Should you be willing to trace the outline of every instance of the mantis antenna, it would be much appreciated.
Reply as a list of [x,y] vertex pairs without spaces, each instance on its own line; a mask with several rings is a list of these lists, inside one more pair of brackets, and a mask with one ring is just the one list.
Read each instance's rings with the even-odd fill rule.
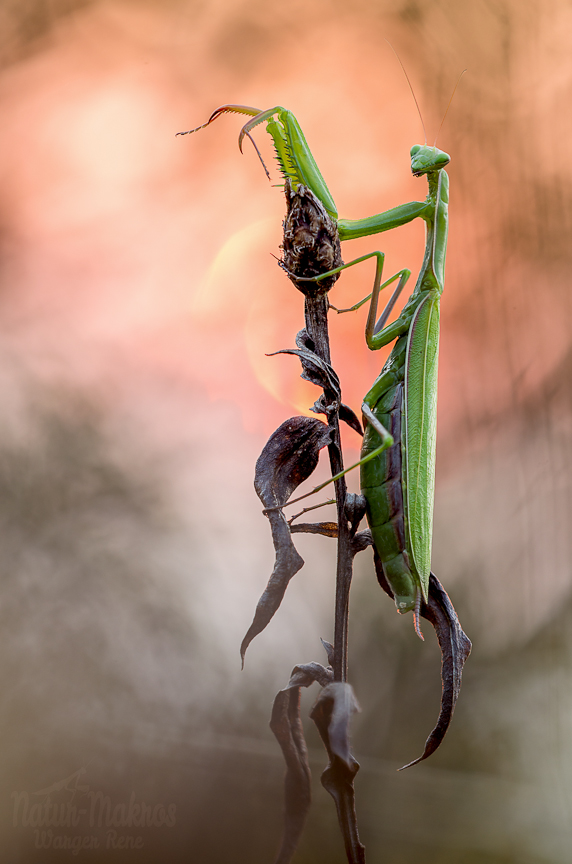
[[459,84],[463,74],[468,70],[464,69],[460,74],[455,86],[453,92],[451,96],[446,110],[442,120],[433,146],[436,147],[436,142],[441,130],[454,96]]
[[427,138],[426,131],[424,123],[418,102],[415,95],[411,82],[404,66],[397,52],[389,40],[385,39],[385,40],[390,47],[394,53],[400,64],[406,78],[418,111],[424,133],[425,140],[425,144],[427,144]]

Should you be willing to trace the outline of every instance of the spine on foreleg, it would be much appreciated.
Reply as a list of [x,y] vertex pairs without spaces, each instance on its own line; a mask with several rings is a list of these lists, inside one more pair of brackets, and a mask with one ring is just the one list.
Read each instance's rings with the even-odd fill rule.
[[[391,387],[378,401],[373,410],[376,417],[394,438],[394,444],[380,455],[361,466],[361,490],[367,503],[366,515],[372,534],[375,548],[381,560],[385,576],[393,591],[398,611],[405,612],[414,609],[417,592],[415,580],[410,568],[406,545],[406,533],[402,479],[402,417],[404,384],[400,383]],[[362,458],[379,446],[379,436],[370,424],[366,424],[362,448]]]

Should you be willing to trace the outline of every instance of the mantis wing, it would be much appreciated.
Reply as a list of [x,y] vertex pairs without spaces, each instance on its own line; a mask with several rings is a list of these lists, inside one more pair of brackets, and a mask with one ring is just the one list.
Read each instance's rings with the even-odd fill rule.
[[407,346],[404,401],[406,446],[405,461],[406,511],[410,549],[425,601],[427,602],[431,560],[435,465],[437,385],[439,334],[439,296],[432,292],[422,300],[412,318]]

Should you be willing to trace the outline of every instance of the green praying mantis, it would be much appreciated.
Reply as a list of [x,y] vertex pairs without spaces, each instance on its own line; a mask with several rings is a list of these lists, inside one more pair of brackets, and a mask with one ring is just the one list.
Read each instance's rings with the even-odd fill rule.
[[[372,293],[350,308],[339,312],[354,311],[370,300],[365,335],[368,347],[375,351],[395,340],[395,344],[376,381],[363,399],[364,435],[360,461],[342,474],[360,465],[361,489],[366,501],[366,514],[377,552],[400,613],[413,612],[416,631],[420,637],[419,614],[421,603],[428,600],[431,554],[434,492],[440,297],[443,290],[448,228],[448,176],[445,169],[451,157],[434,146],[414,145],[411,149],[411,171],[415,177],[427,176],[428,192],[425,201],[413,201],[362,220],[339,220],[334,201],[312,155],[297,119],[289,110],[279,106],[263,111],[247,106],[226,104],[215,110],[206,122],[189,133],[204,128],[227,111],[251,116],[239,134],[240,150],[245,136],[251,140],[269,177],[251,130],[266,120],[281,171],[295,190],[300,184],[310,189],[337,224],[341,241],[381,233],[421,218],[426,223],[426,244],[422,266],[411,296],[394,322],[387,324],[396,301],[412,273],[405,268],[382,283],[384,253],[375,251],[311,279],[316,282],[370,258],[376,258],[376,270]],[[398,284],[380,317],[376,320],[380,292],[397,280]]]

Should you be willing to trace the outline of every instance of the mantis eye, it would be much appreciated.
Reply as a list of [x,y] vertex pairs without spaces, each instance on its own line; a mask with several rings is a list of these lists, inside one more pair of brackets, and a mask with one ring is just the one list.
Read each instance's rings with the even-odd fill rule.
[[421,145],[413,145],[410,151],[410,156],[412,157],[416,155],[421,149]]

